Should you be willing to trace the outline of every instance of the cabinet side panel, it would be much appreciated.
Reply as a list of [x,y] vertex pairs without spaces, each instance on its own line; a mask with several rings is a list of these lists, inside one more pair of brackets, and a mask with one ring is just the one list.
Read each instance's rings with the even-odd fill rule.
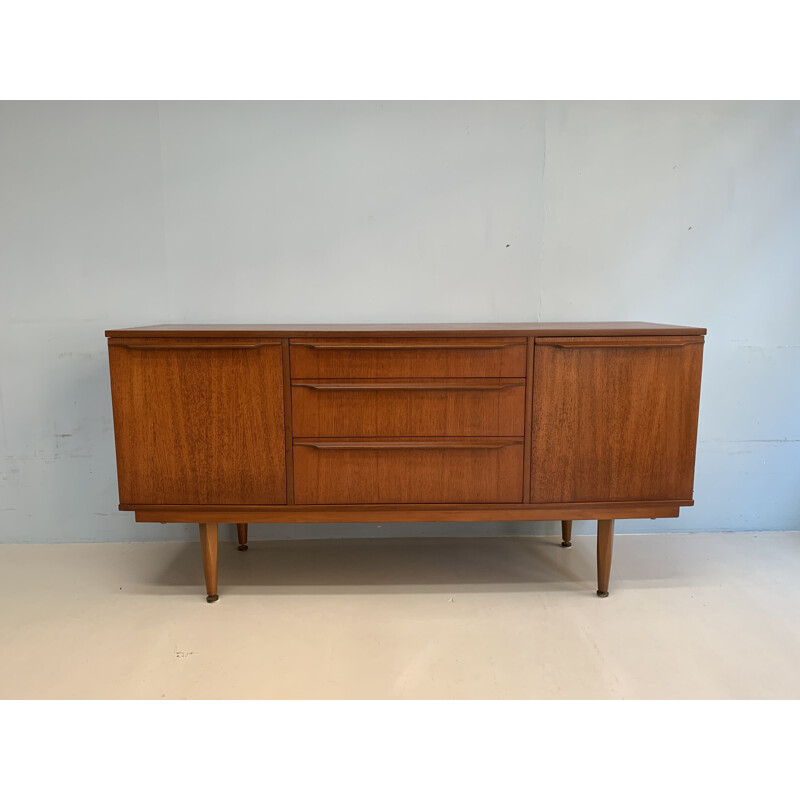
[[624,339],[602,338],[535,340],[531,473],[531,503],[658,500],[689,501],[692,497],[703,344],[703,337],[648,337]]
[[524,441],[523,502],[530,503],[531,471],[531,451],[532,405],[534,365],[534,355],[535,349],[534,338],[530,337],[527,341],[526,383],[525,394]]
[[116,442],[120,503],[191,504],[286,503],[285,444],[283,404],[283,370],[279,340],[243,341],[234,339],[212,345],[204,340],[176,342],[126,339],[108,342]]

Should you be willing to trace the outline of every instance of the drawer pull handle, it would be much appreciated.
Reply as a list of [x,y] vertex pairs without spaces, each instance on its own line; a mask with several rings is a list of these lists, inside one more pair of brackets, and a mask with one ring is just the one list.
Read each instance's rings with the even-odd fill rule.
[[121,347],[133,350],[215,350],[226,349],[251,350],[271,346],[280,346],[281,342],[239,343],[213,343],[199,344],[195,343],[179,344],[134,344],[119,342],[109,341],[109,346]]
[[309,447],[320,450],[379,450],[383,449],[400,450],[414,449],[419,450],[448,449],[500,449],[512,445],[521,445],[522,441],[492,442],[477,443],[473,442],[343,442],[302,442],[295,440],[294,445]]
[[524,346],[525,342],[491,343],[443,343],[421,344],[378,344],[374,343],[358,344],[351,343],[345,344],[323,344],[292,341],[292,346],[321,350],[421,350],[454,349],[473,350],[498,349],[516,346]]
[[296,382],[292,383],[292,387],[300,387],[324,391],[394,390],[443,391],[458,390],[463,391],[467,390],[494,391],[515,387],[525,387],[525,381],[517,381],[501,384],[445,384],[429,383],[425,384],[409,383],[361,383],[357,384],[339,383],[326,384],[322,383]]
[[558,338],[544,338],[535,340],[535,347],[547,346],[567,349],[576,348],[653,348],[682,347],[694,344],[703,344],[704,337],[666,336],[645,338],[632,338],[627,341],[620,339],[606,339],[594,337],[556,339]]

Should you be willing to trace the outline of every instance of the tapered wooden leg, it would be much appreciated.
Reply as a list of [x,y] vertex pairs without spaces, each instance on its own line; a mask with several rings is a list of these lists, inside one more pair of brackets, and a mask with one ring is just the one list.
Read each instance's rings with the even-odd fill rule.
[[562,547],[571,547],[571,540],[572,520],[564,520],[561,522],[562,530]]
[[207,593],[207,602],[211,603],[219,599],[217,594],[218,574],[218,525],[214,523],[200,523],[199,528],[203,563]]
[[239,545],[238,550],[242,551],[246,551],[248,548],[247,542],[248,534],[248,523],[237,523],[237,532]]
[[614,526],[614,520],[598,520],[597,539],[597,567],[598,585],[597,594],[601,597],[607,597],[609,593],[608,589],[612,557]]

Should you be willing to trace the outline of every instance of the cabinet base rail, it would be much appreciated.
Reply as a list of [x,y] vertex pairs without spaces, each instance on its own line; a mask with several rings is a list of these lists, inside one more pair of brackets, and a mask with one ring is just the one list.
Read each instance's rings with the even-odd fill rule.
[[225,523],[282,523],[343,522],[347,523],[465,521],[535,521],[666,518],[679,516],[680,508],[693,505],[691,500],[660,500],[640,502],[578,503],[523,505],[518,504],[500,505],[413,505],[409,504],[364,506],[332,505],[255,506],[149,505],[119,504],[120,511],[134,511],[136,522]]

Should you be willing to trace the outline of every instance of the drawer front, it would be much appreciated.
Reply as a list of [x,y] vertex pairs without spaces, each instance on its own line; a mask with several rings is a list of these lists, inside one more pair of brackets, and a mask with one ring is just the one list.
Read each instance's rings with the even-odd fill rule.
[[464,436],[524,436],[525,379],[442,379],[435,381],[362,380],[358,381],[323,381],[294,383],[292,387],[292,413],[293,433],[297,437]]
[[526,340],[522,338],[458,338],[424,339],[382,338],[340,339],[291,339],[291,379],[342,378],[371,378],[524,377],[526,373]]
[[294,495],[296,504],[461,503],[518,503],[522,501],[523,447],[522,442],[416,441],[313,442],[294,442]]

